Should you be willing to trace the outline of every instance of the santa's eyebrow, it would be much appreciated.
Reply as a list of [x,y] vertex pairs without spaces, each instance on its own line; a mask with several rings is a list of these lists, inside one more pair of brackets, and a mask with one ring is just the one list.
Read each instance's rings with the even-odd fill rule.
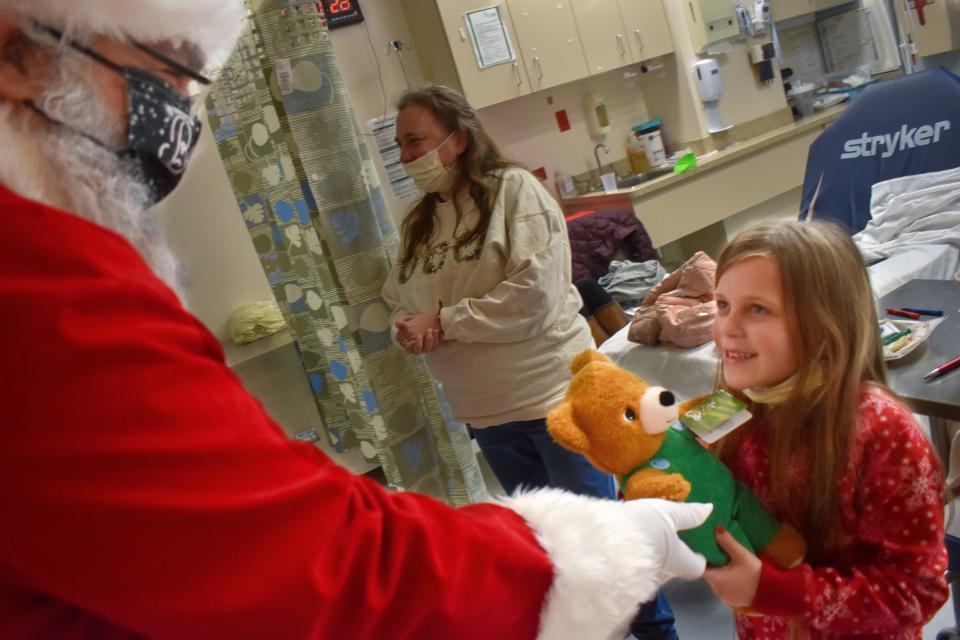
[[[133,45],[148,55],[170,67],[171,69],[204,85],[208,85],[213,82],[198,71],[202,66],[203,62],[198,50],[188,45],[181,48],[183,54],[187,57],[183,63],[173,58],[171,54],[164,53],[154,48],[136,41],[131,41]],[[61,31],[48,25],[35,21],[36,28],[49,34],[72,48],[85,54],[109,67],[122,72],[123,67],[92,49],[68,37]]]
[[[131,41],[135,46],[148,55],[165,64],[175,71],[204,85],[209,85],[212,81],[198,71],[204,63],[198,51],[194,47],[186,46],[182,47],[175,53],[166,53],[154,48],[136,41]],[[183,54],[184,62],[177,61],[173,56]]]

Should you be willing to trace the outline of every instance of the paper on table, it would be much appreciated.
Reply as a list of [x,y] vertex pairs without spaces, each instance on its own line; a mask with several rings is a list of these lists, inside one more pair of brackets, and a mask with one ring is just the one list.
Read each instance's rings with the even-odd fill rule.
[[903,358],[917,348],[925,341],[936,327],[943,321],[945,317],[924,321],[898,320],[885,320],[902,329],[907,328],[913,332],[907,336],[908,340],[901,346],[899,346],[900,340],[888,345],[883,346],[884,361],[894,361]]

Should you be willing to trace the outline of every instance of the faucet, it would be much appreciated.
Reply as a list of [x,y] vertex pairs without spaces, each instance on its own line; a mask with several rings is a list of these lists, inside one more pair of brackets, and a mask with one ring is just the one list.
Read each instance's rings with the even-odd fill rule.
[[603,172],[603,166],[600,161],[599,155],[599,151],[603,151],[605,154],[609,155],[609,150],[607,146],[603,143],[598,143],[594,148],[594,155],[598,170],[598,181]]
[[602,165],[599,158],[599,151],[602,150],[605,154],[609,155],[609,150],[607,146],[603,143],[598,143],[594,148],[594,155],[595,159],[598,169],[598,173],[601,174],[603,173],[602,169]]

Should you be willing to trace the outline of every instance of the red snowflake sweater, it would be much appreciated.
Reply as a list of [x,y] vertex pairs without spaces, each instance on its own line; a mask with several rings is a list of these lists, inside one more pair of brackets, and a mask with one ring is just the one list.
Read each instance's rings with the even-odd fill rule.
[[[859,431],[852,452],[852,462],[839,485],[843,542],[827,567],[804,564],[786,571],[764,562],[753,610],[762,615],[736,616],[738,637],[758,640],[790,638],[789,619],[800,619],[806,636],[813,640],[847,638],[889,640],[921,639],[921,628],[943,604],[947,596],[941,474],[936,456],[911,414],[883,391],[873,388],[862,393]],[[743,437],[731,468],[736,477],[751,487],[768,509],[777,514],[769,478],[767,427],[761,424]],[[791,497],[801,503],[806,487],[803,464],[791,474]]]

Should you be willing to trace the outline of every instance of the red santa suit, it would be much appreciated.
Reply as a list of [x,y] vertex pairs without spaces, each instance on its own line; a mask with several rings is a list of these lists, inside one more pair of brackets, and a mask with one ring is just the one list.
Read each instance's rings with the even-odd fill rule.
[[[626,507],[547,490],[535,508],[521,497],[508,508],[487,503],[455,510],[420,494],[387,492],[374,481],[348,473],[311,445],[287,439],[226,365],[218,342],[192,317],[123,237],[75,216],[22,198],[0,186],[0,327],[4,343],[0,372],[5,411],[0,444],[0,637],[5,638],[373,638],[496,638],[601,637],[624,626],[636,608],[638,589],[650,597],[666,577],[654,543],[622,553],[628,566],[626,597],[606,595],[605,585],[621,578],[616,567],[596,566],[593,576],[574,585],[580,552],[565,541],[568,528],[595,548],[589,527],[601,526],[590,510]],[[627,542],[652,516],[632,510],[637,519],[604,530]],[[564,591],[580,595],[578,606],[558,598]],[[569,565],[558,559],[564,545],[573,549]],[[572,518],[574,499],[583,517]]]

